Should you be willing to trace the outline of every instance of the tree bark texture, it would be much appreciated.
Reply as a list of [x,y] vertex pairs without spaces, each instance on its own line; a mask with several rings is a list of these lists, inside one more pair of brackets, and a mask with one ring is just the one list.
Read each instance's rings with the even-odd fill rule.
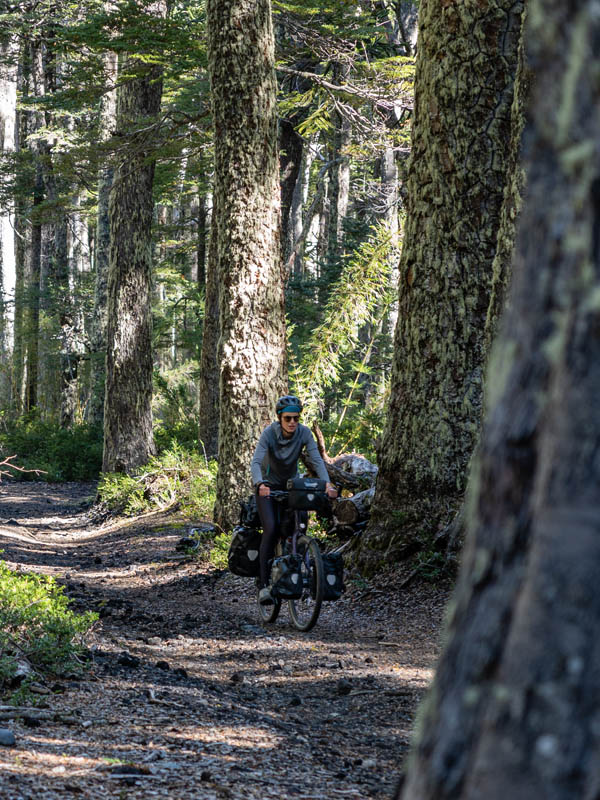
[[[103,472],[130,472],[148,461],[154,450],[151,407],[153,362],[152,357],[151,275],[152,259],[151,227],[153,208],[152,192],[155,162],[148,144],[147,133],[139,133],[136,138],[137,147],[117,167],[109,201],[110,245],[108,295],[106,381],[104,415],[104,439]],[[162,81],[160,67],[153,66],[146,69],[139,77],[122,83],[117,89],[117,135],[132,131],[134,127],[145,128],[156,120],[161,105]],[[157,13],[165,15],[165,3],[156,3]]]
[[440,511],[455,503],[464,490],[467,469],[479,431],[482,399],[482,372],[485,360],[484,331],[506,174],[507,148],[511,131],[511,111],[523,4],[512,0],[468,0],[462,3],[431,0],[421,7],[415,90],[415,113],[412,156],[408,175],[407,221],[400,265],[398,324],[396,328],[390,399],[379,458],[380,465],[372,522],[362,545],[365,563],[390,546],[399,554],[407,544],[401,517],[414,514],[436,530]]
[[293,204],[294,192],[298,182],[302,162],[303,150],[303,139],[296,131],[292,120],[282,118],[279,123],[280,153],[281,208],[281,240],[282,260],[286,260],[288,256],[289,227],[292,223],[291,212]]
[[[335,129],[331,156],[332,160],[329,198],[328,263],[329,268],[335,265],[341,254],[343,239],[343,223],[347,213],[350,194],[350,163],[347,150],[351,141],[351,122],[338,111],[333,114]],[[333,71],[337,81],[343,83],[347,80],[349,73],[349,66],[345,65]]]
[[536,0],[529,11],[528,53],[533,77],[531,121],[526,125],[525,146],[529,170],[516,250],[511,301],[492,354],[486,388],[486,420],[470,490],[467,542],[459,581],[450,607],[447,643],[420,720],[413,760],[402,797],[406,800],[475,800],[596,798],[600,793],[600,774],[598,769],[600,702],[600,595],[597,588],[600,555],[600,419],[597,412],[600,383],[600,17],[594,0]]
[[208,50],[215,132],[215,216],[218,240],[217,250],[221,329],[219,358],[220,378],[219,472],[217,480],[216,521],[227,528],[237,519],[239,497],[249,490],[249,462],[259,434],[272,417],[277,396],[284,387],[285,331],[283,284],[279,250],[280,194],[277,142],[276,83],[274,68],[274,48],[270,1],[265,0],[209,0],[207,7]]
[[526,168],[522,161],[522,142],[530,80],[529,70],[525,58],[525,41],[522,37],[519,49],[513,104],[511,112],[511,134],[510,147],[507,165],[507,178],[499,225],[497,247],[492,269],[492,287],[486,320],[485,341],[485,349],[489,354],[497,329],[497,325],[503,311],[512,273],[512,261],[515,243],[515,234],[517,221],[521,206],[526,172]]
[[202,347],[200,362],[199,401],[199,421],[198,430],[199,440],[207,458],[215,458],[218,453],[219,431],[219,367],[218,354],[219,332],[219,285],[218,262],[218,234],[216,221],[218,217],[217,205],[213,205],[209,240],[208,257],[205,270],[205,296]]
[[[14,341],[13,325],[14,321],[14,307],[16,280],[16,247],[14,227],[15,223],[14,207],[4,200],[0,209],[0,277],[2,292],[1,302],[3,318],[0,322],[2,329],[2,345],[3,375],[0,379],[3,383],[10,374],[9,364],[6,359]],[[16,147],[17,119],[17,88],[18,44],[15,38],[1,36],[0,44],[0,157],[10,157],[15,153]],[[0,180],[0,185],[7,184],[11,176],[4,166]],[[6,408],[6,401],[10,401],[10,386],[8,392],[1,394]]]
[[[95,270],[94,303],[90,334],[91,386],[87,415],[88,421],[92,424],[101,425],[103,421],[105,384],[107,310],[110,237],[109,200],[114,177],[114,167],[109,157],[99,170],[95,249]],[[112,89],[104,95],[100,112],[100,133],[107,141],[116,125],[116,90]],[[107,53],[104,57],[105,73],[111,84],[116,84],[118,73],[118,61],[116,53]]]

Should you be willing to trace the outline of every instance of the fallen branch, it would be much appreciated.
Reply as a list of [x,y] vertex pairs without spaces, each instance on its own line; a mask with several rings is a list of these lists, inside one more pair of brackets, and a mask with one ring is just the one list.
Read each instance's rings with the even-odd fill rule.
[[2,461],[0,461],[0,482],[2,481],[2,477],[4,476],[12,478],[15,476],[6,470],[2,469],[2,467],[7,467],[22,473],[33,473],[37,475],[48,473],[46,471],[38,469],[27,469],[10,462],[17,457],[16,454],[6,458]]

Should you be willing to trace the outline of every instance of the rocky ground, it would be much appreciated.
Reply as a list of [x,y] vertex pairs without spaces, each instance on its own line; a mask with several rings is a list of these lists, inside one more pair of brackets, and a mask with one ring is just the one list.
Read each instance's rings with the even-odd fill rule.
[[0,721],[15,734],[15,746],[0,746],[0,797],[4,800],[53,800],[57,798],[169,798],[173,800],[296,798],[300,800],[390,798],[407,750],[417,704],[432,677],[447,589],[415,578],[403,589],[408,573],[401,568],[369,583],[352,573],[347,577],[348,591],[339,602],[326,604],[315,629],[303,634],[291,627],[285,606],[275,625],[260,625],[251,581],[235,577],[176,549],[186,525],[199,523],[174,514],[96,523],[88,510],[96,487],[86,484],[5,483],[0,484],[0,547],[9,566],[51,574],[63,583],[77,610],[96,609],[101,616],[87,639],[93,659],[84,679],[62,679],[45,686],[38,715]]

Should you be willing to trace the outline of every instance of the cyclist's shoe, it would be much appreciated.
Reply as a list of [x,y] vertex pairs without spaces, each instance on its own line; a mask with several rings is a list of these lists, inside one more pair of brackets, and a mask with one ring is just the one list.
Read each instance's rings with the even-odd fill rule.
[[264,605],[274,605],[274,600],[268,587],[264,587],[260,589],[258,596],[258,600],[259,604]]

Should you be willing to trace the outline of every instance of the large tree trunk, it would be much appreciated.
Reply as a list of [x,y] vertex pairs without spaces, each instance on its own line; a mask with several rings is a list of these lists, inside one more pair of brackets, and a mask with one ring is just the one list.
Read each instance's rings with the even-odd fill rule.
[[421,7],[412,152],[409,170],[407,220],[400,266],[399,307],[389,405],[379,460],[380,468],[371,526],[362,542],[364,567],[375,563],[389,545],[399,555],[407,545],[414,547],[400,521],[424,520],[435,531],[442,515],[458,503],[464,490],[468,464],[478,435],[481,414],[482,374],[485,360],[484,331],[506,174],[507,143],[511,133],[510,116],[521,28],[522,4],[507,0],[473,0],[449,4],[443,0],[432,0]]
[[[152,427],[152,342],[151,289],[152,248],[151,229],[153,206],[152,192],[155,162],[149,146],[147,131],[117,167],[109,203],[110,229],[110,258],[109,263],[106,380],[104,415],[104,438],[103,471],[131,471],[147,462],[155,450]],[[160,110],[162,90],[162,70],[155,66],[144,66],[134,58],[129,58],[126,70],[135,70],[139,76],[121,84],[117,91],[117,133],[125,134],[154,123]],[[162,0],[151,7],[152,12],[161,16],[166,15],[166,3]]]
[[226,528],[237,519],[237,500],[249,490],[249,465],[252,452],[260,432],[272,417],[276,398],[284,386],[285,328],[283,285],[279,249],[280,194],[277,143],[276,87],[274,67],[274,49],[270,1],[265,0],[209,0],[207,8],[208,44],[215,130],[215,216],[218,240],[218,272],[221,298],[219,467],[215,519]]
[[525,177],[525,166],[522,162],[522,143],[525,118],[524,110],[527,105],[530,81],[529,70],[525,60],[525,41],[523,36],[520,44],[513,102],[511,113],[511,135],[507,166],[507,178],[499,225],[497,247],[493,265],[492,287],[486,320],[485,341],[485,350],[489,353],[495,336],[498,321],[503,311],[512,273],[512,261],[515,243],[515,232],[522,199]]
[[600,17],[594,0],[538,0],[531,10],[528,43],[532,73],[532,116],[524,137],[529,170],[516,253],[511,301],[490,363],[484,431],[472,483],[466,551],[450,617],[448,639],[420,723],[415,752],[403,797],[407,800],[505,800],[596,798],[600,788],[598,765],[600,698],[600,595],[597,588],[600,557],[600,415],[600,161]]

